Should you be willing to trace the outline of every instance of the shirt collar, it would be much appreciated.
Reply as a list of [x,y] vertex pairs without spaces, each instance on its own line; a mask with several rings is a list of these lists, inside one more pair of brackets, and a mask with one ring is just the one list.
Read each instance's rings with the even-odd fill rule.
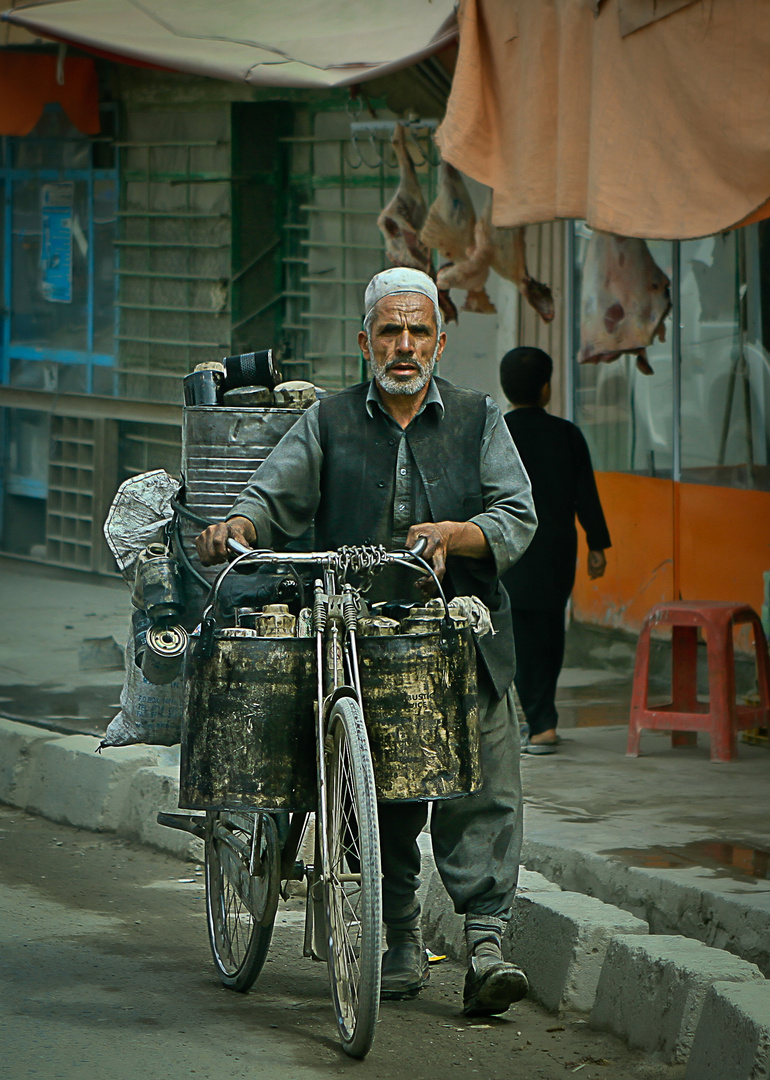
[[[435,378],[431,377],[427,392],[422,404],[417,414],[420,415],[428,405],[435,405],[443,418],[445,410],[444,404],[438,387]],[[366,400],[366,406],[369,416],[373,418],[375,404],[387,417],[389,415],[383,405],[374,378],[370,382]]]

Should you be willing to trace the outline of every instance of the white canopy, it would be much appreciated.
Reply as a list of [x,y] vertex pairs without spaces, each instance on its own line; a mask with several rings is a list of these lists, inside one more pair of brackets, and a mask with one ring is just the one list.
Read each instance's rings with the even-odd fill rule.
[[452,42],[457,35],[456,0],[215,0],[47,0],[5,11],[2,17],[36,35],[70,43],[115,59],[258,85],[305,87],[346,86],[416,63]]

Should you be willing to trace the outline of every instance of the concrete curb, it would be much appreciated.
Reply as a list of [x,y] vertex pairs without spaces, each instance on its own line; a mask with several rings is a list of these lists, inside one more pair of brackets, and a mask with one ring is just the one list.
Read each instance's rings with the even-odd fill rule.
[[[504,944],[505,955],[524,966],[531,980],[533,997],[552,1011],[573,1010],[591,1014],[591,1025],[608,1029],[630,1043],[671,1061],[685,1061],[692,1045],[693,1061],[726,1061],[733,1072],[687,1070],[688,1080],[769,1080],[770,1038],[767,1003],[770,986],[754,964],[690,938],[648,935],[648,923],[625,910],[583,893],[567,891],[534,870],[522,868],[519,893]],[[178,809],[179,748],[139,746],[109,749],[95,755],[96,740],[86,736],[62,736],[0,718],[0,801],[81,828],[110,831],[155,847],[178,857],[202,861],[202,843],[189,835],[156,825],[157,811]],[[433,950],[465,962],[463,918],[455,913],[436,870],[427,833],[420,836],[423,859],[423,883],[420,892],[426,941]],[[734,1052],[736,1031],[747,1049],[742,1057]],[[576,861],[560,881],[567,883],[577,878]]]
[[708,990],[695,1033],[684,1080],[770,1080],[770,983],[746,983],[742,984],[717,982]]
[[63,736],[0,718],[0,801],[59,822],[95,831],[107,831],[154,846],[175,856],[201,862],[203,855],[202,842],[193,837],[158,825],[155,818],[159,810],[178,810],[179,778],[179,747],[132,746],[106,749],[100,754],[95,753],[97,742],[95,738],[77,735]]
[[580,848],[541,842],[531,835],[525,839],[523,857],[527,865],[561,884],[564,888],[595,897],[625,910],[648,922],[652,933],[668,935],[679,934],[699,940],[712,947],[728,950],[758,966],[766,975],[770,976],[770,894],[752,897],[753,904],[742,903],[744,897],[738,893],[735,898],[710,890],[707,874],[702,888],[695,884],[674,880],[673,876],[643,868],[624,865],[617,860]]
[[607,950],[589,1023],[594,1028],[609,1031],[623,1039],[633,1048],[639,1048],[668,1063],[681,1063],[687,1060],[708,989],[715,982],[766,984],[758,967],[729,953],[706,946],[700,942],[679,936],[615,936]]
[[650,931],[647,923],[626,912],[593,898],[570,892],[544,893],[521,893],[516,898],[509,936],[511,958],[528,973],[531,996],[552,1012],[571,1010],[587,1013],[593,1008],[601,971],[609,945],[617,935],[647,935]]

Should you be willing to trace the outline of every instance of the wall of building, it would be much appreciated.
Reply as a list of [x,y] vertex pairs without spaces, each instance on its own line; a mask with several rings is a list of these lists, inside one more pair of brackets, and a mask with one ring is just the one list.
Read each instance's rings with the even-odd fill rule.
[[[76,366],[59,369],[40,353],[24,378],[0,387],[0,421],[3,425],[5,481],[11,457],[28,462],[36,486],[34,496],[4,493],[3,550],[106,573],[112,567],[101,537],[101,524],[115,488],[125,478],[157,467],[179,472],[182,379],[198,362],[216,360],[231,352],[271,346],[282,353],[287,377],[310,377],[329,390],[358,380],[364,373],[356,342],[365,286],[372,274],[389,265],[375,219],[398,185],[398,172],[389,146],[367,143],[357,164],[350,123],[366,115],[341,92],[274,91],[101,63],[98,80],[104,97],[112,99],[110,143],[101,135],[91,147],[100,162],[114,152],[118,181],[109,223],[102,208],[93,218],[94,235],[109,224],[115,239],[98,256],[115,273],[114,298],[97,304],[115,360],[96,366],[83,384],[68,384]],[[562,316],[546,331],[522,307],[516,286],[491,272],[486,286],[497,312],[486,316],[460,310],[459,323],[446,326],[448,342],[439,372],[452,381],[488,392],[505,407],[496,376],[501,355],[531,336],[557,355]],[[436,123],[442,114],[449,79],[431,63],[368,86],[367,103],[381,120],[394,120],[405,112]],[[555,287],[558,311],[561,226],[542,226],[526,232],[531,273]],[[436,197],[438,158],[427,127],[415,134],[414,156],[426,203]],[[488,191],[468,180],[477,213],[482,211]],[[461,309],[465,294],[455,292],[455,300]]]

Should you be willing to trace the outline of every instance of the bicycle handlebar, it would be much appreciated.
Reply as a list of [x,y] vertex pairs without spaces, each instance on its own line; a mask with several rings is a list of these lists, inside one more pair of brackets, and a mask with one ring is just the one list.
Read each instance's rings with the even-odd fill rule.
[[[267,564],[274,562],[290,562],[303,565],[331,565],[340,562],[344,547],[338,551],[281,553],[263,549],[252,549],[229,537],[227,545],[238,557],[250,557],[247,561]],[[382,551],[378,557],[385,562],[397,562],[412,558],[419,558],[427,545],[427,539],[421,536],[412,548],[388,552]],[[248,559],[243,558],[244,563]]]
[[375,570],[387,564],[399,563],[419,573],[423,572],[432,578],[444,607],[446,623],[452,625],[447,600],[433,567],[419,554],[426,549],[427,539],[420,536],[413,548],[389,551],[380,546],[342,547],[336,551],[290,553],[248,548],[231,538],[228,539],[228,547],[237,553],[234,559],[222,569],[211,588],[208,601],[201,620],[201,634],[195,654],[200,657],[209,656],[213,647],[215,620],[214,613],[218,605],[221,586],[228,574],[244,564],[267,565],[285,563],[293,567],[297,565],[313,565],[334,570],[344,576],[349,569],[357,573]]

